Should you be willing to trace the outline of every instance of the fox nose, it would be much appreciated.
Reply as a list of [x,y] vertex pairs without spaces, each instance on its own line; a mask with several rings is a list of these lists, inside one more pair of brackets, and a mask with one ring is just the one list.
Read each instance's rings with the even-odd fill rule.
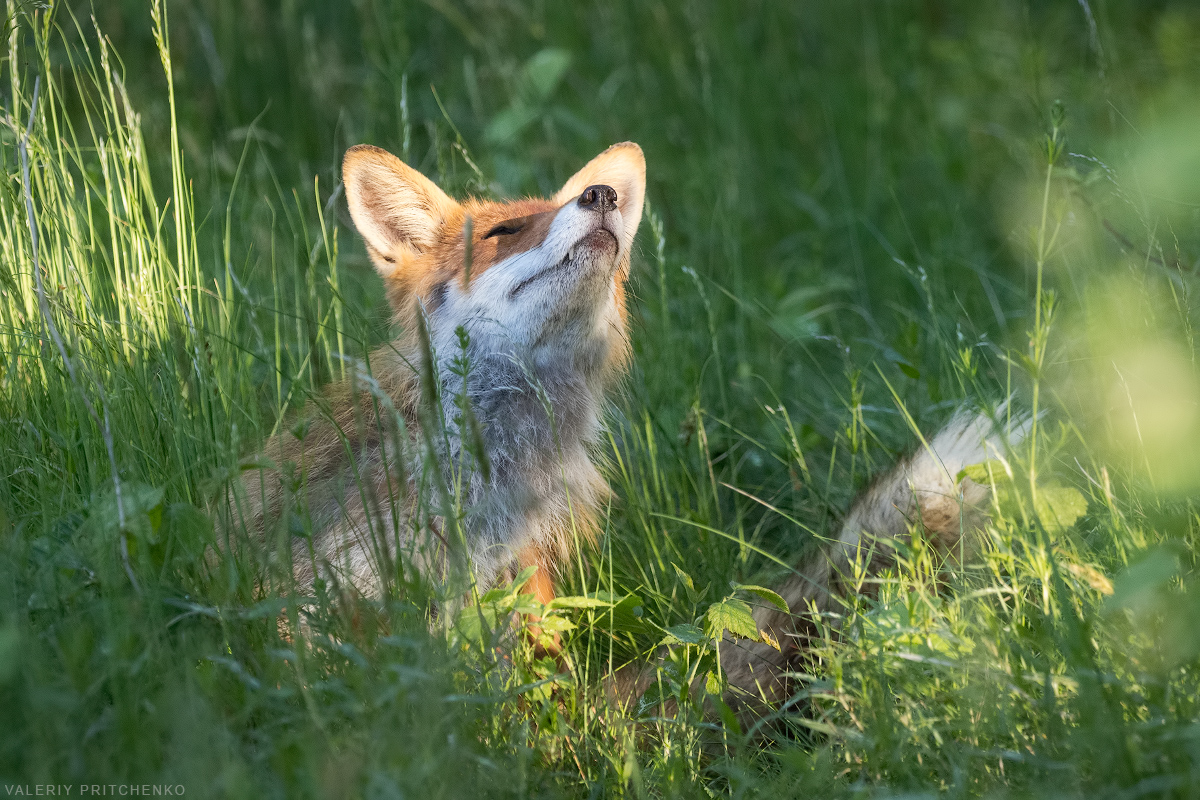
[[616,209],[617,194],[614,188],[607,185],[598,184],[587,187],[579,197],[578,203],[583,208],[602,212]]

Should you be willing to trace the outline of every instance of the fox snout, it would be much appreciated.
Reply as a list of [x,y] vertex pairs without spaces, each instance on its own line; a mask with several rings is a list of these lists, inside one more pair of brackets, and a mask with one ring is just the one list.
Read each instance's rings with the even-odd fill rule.
[[577,204],[581,209],[599,215],[598,225],[580,239],[580,244],[597,250],[610,251],[615,255],[620,252],[620,232],[622,225],[616,189],[604,184],[588,186],[578,198]]
[[616,190],[610,186],[602,184],[596,184],[585,189],[578,199],[578,205],[583,208],[603,213],[617,208],[618,196]]

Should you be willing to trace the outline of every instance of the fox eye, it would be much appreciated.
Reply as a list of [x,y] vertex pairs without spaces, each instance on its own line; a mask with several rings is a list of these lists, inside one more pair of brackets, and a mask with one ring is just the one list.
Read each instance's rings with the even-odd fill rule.
[[512,235],[517,233],[522,229],[523,225],[519,223],[515,223],[511,222],[501,223],[490,230],[481,238],[485,239],[497,236]]

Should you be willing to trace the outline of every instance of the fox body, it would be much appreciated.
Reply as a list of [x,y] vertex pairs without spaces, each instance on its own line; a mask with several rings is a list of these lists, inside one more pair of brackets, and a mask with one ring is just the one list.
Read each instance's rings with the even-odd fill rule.
[[[400,333],[394,341],[372,353],[370,367],[327,393],[303,437],[281,434],[266,445],[265,456],[299,470],[312,531],[311,558],[294,557],[296,580],[303,591],[319,573],[373,596],[401,551],[421,570],[442,565],[461,540],[474,577],[484,586],[515,566],[538,565],[533,584],[540,600],[550,600],[556,566],[565,562],[575,541],[592,537],[607,487],[588,452],[599,431],[605,392],[621,374],[629,354],[624,290],[632,245],[642,213],[646,163],[637,144],[616,144],[587,164],[551,198],[495,202],[472,199],[457,203],[421,174],[379,148],[357,145],[344,156],[343,176],[351,216],[383,281]],[[285,512],[287,474],[262,471],[245,480],[245,508],[254,529]],[[424,508],[447,510],[451,504],[467,513],[429,514]]]
[[[537,566],[532,588],[543,603],[553,598],[553,577],[577,541],[591,539],[608,489],[588,450],[599,431],[605,394],[622,373],[629,355],[625,293],[632,245],[642,213],[646,163],[637,144],[616,144],[588,163],[551,198],[498,202],[452,199],[421,174],[379,148],[359,145],[347,151],[343,176],[350,212],[384,285],[401,334],[371,356],[371,368],[328,392],[305,436],[279,435],[266,446],[265,455],[298,468],[313,532],[309,558],[294,557],[294,573],[303,591],[322,573],[367,595],[375,594],[401,550],[420,571],[445,565],[455,524],[476,580],[486,586],[518,566]],[[865,556],[867,572],[877,571],[916,524],[944,551],[969,552],[986,517],[989,488],[958,477],[964,467],[1004,453],[989,418],[961,412],[926,445],[883,476],[854,502],[837,540],[799,564],[792,577],[777,588],[794,613],[768,606],[755,611],[756,620],[782,647],[728,640],[720,647],[736,707],[782,702],[790,693],[787,678],[801,655],[812,612],[828,611],[851,563]],[[245,509],[259,531],[289,503],[286,472],[262,472],[246,480]],[[625,669],[609,686],[625,700],[640,693],[649,672]],[[466,515],[460,519],[444,501],[452,494]]]

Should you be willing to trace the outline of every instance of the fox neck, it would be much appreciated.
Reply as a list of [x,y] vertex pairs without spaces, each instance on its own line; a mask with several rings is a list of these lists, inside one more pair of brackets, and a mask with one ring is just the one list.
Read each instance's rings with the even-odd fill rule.
[[590,445],[598,438],[606,390],[620,371],[625,347],[624,324],[613,304],[604,304],[590,320],[581,320],[546,340],[524,341],[477,318],[460,327],[467,332],[466,345],[448,320],[430,320],[444,431],[442,461],[448,477],[463,488],[476,575],[486,585],[505,568],[505,555],[494,545],[505,544],[508,556],[531,545],[564,554],[570,550],[570,530],[590,530],[592,515],[607,493],[606,485],[589,455]]
[[[531,461],[538,461],[556,453],[562,456],[596,438],[606,386],[610,345],[605,338],[581,337],[569,347],[544,346],[522,347],[493,334],[480,335],[478,330],[464,348],[456,341],[452,352],[438,351],[440,392],[443,414],[454,452],[482,444],[493,467],[504,465],[521,471]],[[464,429],[463,397],[479,425],[479,434]],[[482,443],[466,441],[472,435],[482,435]]]

